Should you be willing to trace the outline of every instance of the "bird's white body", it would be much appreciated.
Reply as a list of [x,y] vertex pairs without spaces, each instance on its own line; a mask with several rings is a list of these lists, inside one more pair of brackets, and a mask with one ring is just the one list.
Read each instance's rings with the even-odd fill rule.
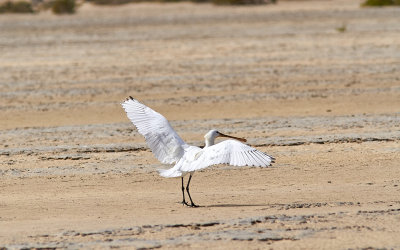
[[[274,160],[274,158],[266,154],[239,141],[245,142],[246,140],[241,138],[225,135],[215,130],[211,130],[204,136],[205,140],[205,147],[203,148],[186,144],[173,129],[165,117],[131,97],[122,103],[122,105],[126,112],[128,117],[137,128],[139,132],[144,136],[148,145],[158,160],[163,163],[168,164],[175,164],[172,168],[165,170],[159,170],[160,175],[164,177],[182,177],[189,173],[191,177],[195,171],[200,170],[213,165],[226,164],[237,166],[249,166],[268,167]],[[215,137],[228,137],[234,139],[225,140],[215,145]],[[183,187],[183,178],[182,180],[182,189]]]
[[194,146],[189,146],[185,148],[185,152],[181,159],[175,164],[172,168],[164,170],[159,170],[160,175],[164,177],[179,177],[184,176],[188,173],[194,171],[185,171],[181,169],[187,169],[190,165],[195,163],[198,159],[198,155],[202,150],[201,148]]

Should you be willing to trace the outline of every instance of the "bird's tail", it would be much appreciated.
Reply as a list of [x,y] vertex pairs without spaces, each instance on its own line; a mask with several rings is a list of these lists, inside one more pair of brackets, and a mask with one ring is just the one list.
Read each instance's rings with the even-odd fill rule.
[[161,169],[158,170],[158,171],[161,176],[169,178],[167,177],[178,177],[182,176],[182,172],[180,171],[175,170],[177,169],[171,168],[169,169],[165,169],[167,170]]

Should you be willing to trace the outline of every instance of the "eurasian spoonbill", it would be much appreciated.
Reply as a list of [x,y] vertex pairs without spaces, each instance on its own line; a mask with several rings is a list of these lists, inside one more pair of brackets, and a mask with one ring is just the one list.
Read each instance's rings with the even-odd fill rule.
[[[172,168],[165,170],[159,170],[159,174],[164,177],[181,177],[181,185],[183,198],[182,204],[193,207],[197,207],[190,195],[189,188],[190,182],[195,171],[219,164],[227,164],[235,166],[251,166],[266,167],[271,165],[275,159],[271,156],[243,143],[247,139],[226,135],[216,130],[211,130],[204,136],[205,140],[205,147],[203,148],[186,144],[171,126],[165,117],[136,100],[130,96],[122,104],[127,116],[136,127],[139,133],[143,135],[149,147],[157,159],[164,164],[175,164]],[[189,178],[186,186],[186,190],[191,203],[189,205],[185,200],[184,176],[189,173]],[[215,144],[216,137],[223,137],[232,138]]]

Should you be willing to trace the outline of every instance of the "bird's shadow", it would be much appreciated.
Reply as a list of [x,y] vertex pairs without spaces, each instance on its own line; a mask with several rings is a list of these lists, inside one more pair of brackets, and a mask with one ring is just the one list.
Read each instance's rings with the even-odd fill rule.
[[211,207],[209,208],[217,207],[215,208],[222,207],[220,208],[229,207],[264,207],[271,206],[268,204],[213,204],[215,205],[210,205],[200,206],[203,207]]
[[[193,208],[216,208],[221,207],[219,208],[240,207],[269,207],[272,205],[270,204],[213,204],[209,205],[199,205]],[[182,204],[182,202],[178,202],[176,203]],[[190,207],[189,205],[188,207]]]

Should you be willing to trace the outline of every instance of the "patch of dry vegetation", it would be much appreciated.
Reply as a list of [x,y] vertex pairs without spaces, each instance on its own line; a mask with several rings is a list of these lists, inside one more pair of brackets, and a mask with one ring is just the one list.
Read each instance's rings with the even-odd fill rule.
[[34,13],[34,11],[30,2],[22,1],[13,2],[11,1],[7,1],[0,5],[0,13]]
[[219,5],[254,5],[271,3],[275,3],[278,1],[276,0],[267,1],[263,0],[211,0],[212,2],[213,3]]
[[76,5],[75,0],[56,0],[52,2],[51,8],[54,14],[71,14],[75,13],[75,9]]
[[400,0],[366,0],[362,5],[363,7],[367,7],[369,6],[374,7],[391,6],[400,6]]
[[141,0],[87,0],[87,2],[88,2],[99,5],[119,5],[131,3],[135,3],[142,2]]

